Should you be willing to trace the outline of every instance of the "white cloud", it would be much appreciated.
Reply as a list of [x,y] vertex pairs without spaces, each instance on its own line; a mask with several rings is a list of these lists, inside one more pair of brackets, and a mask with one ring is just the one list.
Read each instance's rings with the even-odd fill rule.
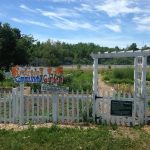
[[133,20],[137,25],[137,29],[140,31],[150,31],[150,16],[144,16],[146,15],[139,17],[134,17]]
[[133,3],[127,0],[107,0],[104,4],[100,4],[94,7],[98,10],[96,11],[103,11],[107,13],[110,17],[117,16],[121,14],[136,13],[142,12],[141,11],[141,9],[137,7],[135,7],[131,5]]
[[87,22],[77,22],[76,20],[76,22],[65,19],[60,18],[62,19],[58,21],[55,22],[57,23],[54,23],[55,26],[61,28],[61,29],[72,30],[77,30],[82,28],[83,29],[88,29],[92,30],[96,29],[93,25]]
[[109,29],[115,32],[121,32],[121,28],[120,25],[116,24],[105,24],[104,26]]
[[23,4],[22,3],[19,7],[30,12],[36,12],[36,11],[30,8]]
[[150,24],[150,16],[143,16],[141,17],[134,17],[133,19],[136,23],[145,25],[146,23],[147,25]]
[[15,18],[10,19],[12,20],[19,23],[26,24],[31,24],[39,26],[46,28],[50,28],[50,26],[44,23],[31,20],[21,19]]
[[[80,15],[76,12],[72,10],[64,9],[61,8],[61,9],[53,11],[54,12],[50,11],[46,11],[39,9],[37,9],[42,15],[48,17],[54,21],[53,24],[55,26],[62,29],[69,30],[77,30],[81,28],[84,29],[96,30],[97,28],[95,27],[91,24],[87,22],[83,21],[81,22],[77,21],[78,19],[76,18],[80,18]],[[70,18],[71,19],[66,19],[66,17]]]
[[83,12],[83,11],[92,12],[94,11],[91,5],[82,3],[81,6],[82,7],[75,7],[76,10]]
[[47,11],[40,9],[35,9],[38,11],[44,16],[46,16],[52,19],[56,19],[54,18],[58,19],[56,18],[60,19],[62,17],[75,17],[80,16],[78,13],[72,10],[63,8],[59,8],[61,9],[56,9],[53,11]]
[[69,2],[67,3],[72,2],[76,2],[78,0],[52,0],[50,1],[57,2]]

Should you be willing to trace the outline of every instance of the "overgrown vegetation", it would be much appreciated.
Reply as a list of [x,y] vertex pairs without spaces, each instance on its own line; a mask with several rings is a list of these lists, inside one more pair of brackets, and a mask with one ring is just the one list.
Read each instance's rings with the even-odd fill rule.
[[134,82],[133,83],[134,77],[134,69],[132,68],[115,68],[113,69],[103,70],[102,73],[103,80],[111,84],[123,84],[121,83],[128,84],[133,84]]
[[[108,82],[106,83],[115,84],[131,84],[131,85],[135,82],[133,81],[134,79],[134,69],[131,67],[127,67],[129,68],[116,68],[112,69],[110,68],[106,70],[104,69],[101,71],[100,72],[104,81]],[[148,68],[147,71],[147,75],[146,77],[147,81],[150,81],[150,71]]]
[[64,84],[65,86],[69,87],[70,91],[73,91],[71,90],[75,91],[79,90],[81,93],[82,89],[83,91],[87,91],[87,89],[90,93],[92,90],[92,71],[88,70],[83,70],[79,69],[73,70],[68,69],[64,71],[64,77],[65,75]]
[[124,128],[123,133],[122,131],[118,129],[114,129],[108,126],[101,126],[103,125],[96,127],[96,129],[92,129],[74,128],[60,128],[56,126],[52,126],[51,128],[39,128],[35,129],[31,127],[27,130],[19,131],[8,130],[8,131],[4,130],[0,130],[0,149],[3,150],[22,150],[31,149],[29,150],[36,149],[41,150],[46,149],[53,150],[55,149],[60,150],[64,149],[66,150],[89,149],[118,150],[133,150],[150,149],[150,135],[140,128],[136,129],[137,128]]

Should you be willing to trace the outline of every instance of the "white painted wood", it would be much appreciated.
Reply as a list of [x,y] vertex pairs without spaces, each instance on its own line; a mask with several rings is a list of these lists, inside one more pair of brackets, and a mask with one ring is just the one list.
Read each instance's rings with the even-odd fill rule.
[[6,99],[7,101],[6,97],[6,93],[4,91],[4,122],[6,125]]
[[74,92],[72,90],[72,123],[74,120]]
[[32,108],[32,121],[34,124],[34,91],[32,90],[31,100]]
[[86,101],[86,105],[87,111],[86,109],[87,113],[87,118],[89,121],[89,91],[87,89],[86,96],[87,94]]
[[81,101],[82,105],[82,110],[81,108],[82,112],[82,123],[83,121],[84,109],[84,99],[83,94],[84,96],[83,89],[81,93],[82,97]]
[[131,57],[146,56],[150,56],[150,48],[149,50],[139,51],[132,51],[134,52],[128,51],[124,51],[123,53],[123,51],[115,53],[106,53],[100,54],[102,53],[93,54],[92,52],[91,56],[93,59],[104,58],[116,58],[127,57]]
[[97,73],[98,63],[98,59],[94,59],[93,70],[93,93],[96,94],[97,94],[97,77],[98,71]]
[[[11,99],[11,93],[9,91],[8,98],[9,106],[8,110],[9,114],[9,123],[13,122],[12,121],[12,117],[11,116],[12,112],[10,111],[12,111],[11,106],[12,108]],[[1,109],[1,108],[0,107],[0,109]]]
[[54,123],[57,123],[58,115],[57,109],[58,105],[57,107],[58,101],[57,103],[58,100],[56,96],[57,95],[52,95],[52,119]]
[[[15,119],[16,117],[15,122],[18,122],[19,114],[19,97],[18,96],[19,94],[17,89],[16,87],[15,95],[16,93],[15,98],[15,106],[16,104],[15,111]],[[21,109],[22,106],[20,108]],[[21,111],[20,109],[20,113]],[[21,100],[21,99],[20,98],[20,100]]]
[[78,94],[79,96],[79,92],[78,90],[76,94],[77,98],[76,96],[77,109],[77,122],[79,122],[79,98]]
[[27,115],[27,121],[29,124],[29,100],[30,96],[27,96],[26,100],[27,104],[26,103],[27,109],[26,107]]
[[62,122],[64,122],[64,94],[60,95],[62,96]]
[[44,94],[42,92],[42,123],[44,123]]
[[46,97],[47,99],[47,121],[51,120],[49,118],[49,117],[50,111],[49,113],[50,107],[49,109],[50,103],[50,98],[48,94],[48,92]]
[[147,94],[146,91],[147,93],[146,82],[146,71],[147,61],[147,57],[144,57],[143,55],[142,60],[142,80],[141,78],[142,83],[141,88],[142,98],[146,99]]
[[69,98],[67,94],[67,120],[68,122],[70,117],[69,116]]
[[12,108],[13,118],[12,116],[13,120],[13,122],[14,124],[16,119],[15,118],[15,106],[16,108],[15,102],[15,98],[16,94],[15,96],[15,91],[12,90]]
[[37,124],[39,121],[39,89],[37,92]]
[[24,84],[20,84],[20,125],[23,125],[24,121],[24,98],[23,94],[24,90]]

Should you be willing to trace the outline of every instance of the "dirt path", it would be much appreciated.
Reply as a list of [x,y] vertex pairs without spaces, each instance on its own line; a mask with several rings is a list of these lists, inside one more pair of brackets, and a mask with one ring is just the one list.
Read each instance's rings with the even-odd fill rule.
[[105,83],[102,79],[101,75],[99,73],[98,76],[98,87],[100,91],[100,96],[103,92],[103,91],[107,93],[109,90],[110,94],[111,96],[114,90],[113,87],[110,86]]

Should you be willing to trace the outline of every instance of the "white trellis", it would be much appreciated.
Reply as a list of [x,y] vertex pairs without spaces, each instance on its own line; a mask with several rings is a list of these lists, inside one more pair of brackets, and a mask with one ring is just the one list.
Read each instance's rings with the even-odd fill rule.
[[[109,53],[108,52],[102,53],[98,52],[100,53],[94,54],[92,52],[91,56],[94,60],[93,69],[93,109],[95,109],[95,102],[96,98],[101,98],[103,97],[99,97],[98,90],[98,80],[97,76],[98,72],[97,73],[98,65],[98,59],[107,58],[117,58],[130,57],[134,58],[134,94],[133,99],[134,97],[133,110],[135,116],[136,111],[138,111],[140,112],[140,116],[142,116],[142,122],[139,123],[142,124],[143,124],[147,122],[147,97],[146,78],[146,71],[147,61],[147,57],[150,56],[150,50],[145,50],[143,51],[139,50],[137,51],[124,51],[116,52],[116,51]],[[93,110],[93,116],[97,115],[96,114],[95,110],[94,112]],[[139,101],[139,103],[136,102]],[[108,121],[108,118],[107,119]]]

